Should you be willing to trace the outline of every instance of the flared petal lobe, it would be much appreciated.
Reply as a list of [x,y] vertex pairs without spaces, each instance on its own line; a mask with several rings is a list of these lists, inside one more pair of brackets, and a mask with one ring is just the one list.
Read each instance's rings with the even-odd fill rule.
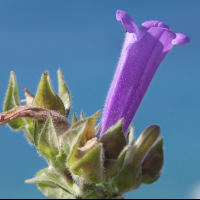
[[[168,26],[161,22],[154,21],[150,21],[145,23],[137,35],[137,40],[134,33],[127,31],[124,44],[114,78],[108,93],[103,113],[100,130],[100,138],[104,134],[107,129],[117,123],[120,119],[124,118],[123,129],[123,133],[127,133],[126,132],[142,100],[158,67],[164,58],[171,49],[173,45],[171,41],[175,41],[177,35],[171,31]],[[122,23],[126,30],[126,23],[125,25]],[[128,21],[131,21],[128,15]],[[127,21],[124,18],[123,21]]]
[[137,36],[138,32],[138,28],[136,24],[132,19],[126,12],[119,10],[118,10],[116,14],[116,17],[119,22],[121,22],[127,32],[128,31],[130,33],[135,33]]
[[182,45],[189,43],[190,41],[189,37],[188,37],[185,35],[181,33],[176,33],[176,37],[172,42],[172,44],[181,46]]

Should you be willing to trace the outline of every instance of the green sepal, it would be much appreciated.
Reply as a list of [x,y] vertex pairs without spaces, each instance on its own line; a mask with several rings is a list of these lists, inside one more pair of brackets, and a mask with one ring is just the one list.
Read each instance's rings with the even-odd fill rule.
[[72,129],[77,127],[84,123],[84,122],[89,121],[87,122],[91,123],[92,127],[91,126],[90,130],[93,129],[94,129],[94,125],[96,121],[96,120],[98,117],[100,113],[100,111],[99,111],[92,116],[88,118],[83,118],[85,119],[78,121],[77,119],[77,122],[72,125]]
[[89,194],[88,192],[87,196],[86,194],[83,199],[104,199],[106,198],[102,195],[101,197],[96,191],[92,190],[91,190]]
[[66,84],[63,77],[62,73],[60,69],[59,68],[57,72],[58,76],[58,86],[59,96],[63,102],[64,104],[65,110],[65,114],[66,118],[67,118],[70,112],[71,108],[71,100],[70,93]]
[[23,130],[24,130],[27,140],[32,144],[36,144],[34,142],[34,120],[33,120],[30,118],[21,118],[24,119],[27,123]]
[[25,181],[27,183],[32,183],[43,184],[51,186],[62,189],[63,190],[67,193],[74,195],[77,197],[81,197],[82,195],[82,191],[80,187],[75,183],[69,184],[68,183],[63,177],[56,173],[51,172],[51,170],[47,169],[43,169],[45,170],[41,170],[38,174],[37,172],[36,177]]
[[37,149],[38,149],[38,145],[40,133],[41,133],[42,129],[43,128],[46,121],[44,120],[35,120],[34,123],[34,143]]
[[81,111],[80,118],[82,120],[86,119],[85,118],[83,111]]
[[104,153],[103,151],[102,144],[98,144],[92,149],[84,156],[77,162],[72,166],[70,167],[70,171],[74,174],[85,179],[88,183],[97,183],[95,184],[102,183],[103,181],[103,157]]
[[[157,125],[152,125],[148,127],[147,127],[139,137],[135,143],[132,147],[129,153],[129,159],[133,159],[134,154],[139,151],[138,150],[138,149],[143,142],[147,140],[149,140],[149,142],[150,142],[152,138],[152,142],[154,142],[150,145],[154,145],[153,144],[156,140],[160,134],[160,127]],[[151,147],[152,146],[149,146],[149,150]],[[155,132],[157,133],[154,133]],[[148,139],[149,138],[151,139]]]
[[128,129],[127,132],[127,141],[129,146],[133,146],[134,144],[134,129],[132,124],[131,124]]
[[142,181],[142,168],[143,167],[139,166],[135,169],[129,164],[124,166],[113,180],[112,179],[111,185],[114,191],[118,194],[122,194],[130,191],[135,189],[139,187]]
[[51,115],[50,115],[47,120],[39,136],[38,149],[41,155],[42,155],[46,158],[50,165],[56,168],[59,168],[59,170],[65,170],[65,166],[66,156],[60,149],[60,145],[56,130],[54,126],[54,124]]
[[122,120],[120,120],[113,126],[108,129],[105,134],[101,137],[100,142],[103,143],[104,148],[105,152],[105,158],[108,159],[117,159],[120,153],[126,145],[126,141],[122,131],[123,118]]
[[129,147],[128,146],[124,148],[118,157],[118,159],[114,160],[110,160],[106,159],[104,165],[105,170],[104,171],[104,178],[105,182],[107,182],[117,175],[117,174],[121,168],[124,162],[125,156]]
[[44,108],[58,112],[62,115],[64,116],[65,114],[65,108],[63,103],[61,99],[57,96],[52,87],[49,75],[49,74],[47,71],[43,73],[41,80],[38,87],[37,92],[35,96],[34,105],[39,107]]
[[143,162],[142,167],[142,168],[143,180],[142,178],[143,183],[150,184],[156,181],[160,176],[163,165],[164,159],[163,141],[163,138],[160,138],[153,146],[150,150],[147,156]]
[[84,134],[82,139],[81,140],[80,147],[82,147],[86,144],[88,140],[92,139],[94,136],[94,131],[95,123],[100,113],[100,111],[99,111],[92,116],[88,118],[86,118],[87,124],[87,129]]
[[12,70],[10,76],[9,85],[7,90],[6,97],[4,103],[4,112],[8,111],[15,107],[20,106],[20,103],[18,91],[17,82],[15,74]]
[[136,142],[136,143],[130,152],[129,152],[127,157],[120,171],[117,175],[113,180],[112,183],[112,187],[116,189],[116,192],[120,193],[124,193],[133,190],[137,188],[141,185],[142,181],[142,162],[146,156],[146,155],[151,148],[155,141],[156,141],[160,134],[160,128],[157,124],[152,126],[148,127],[142,134]]
[[[136,142],[136,146],[137,148],[133,155],[130,154],[132,153],[131,151],[129,155],[131,159],[132,159],[130,163],[132,167],[136,169],[141,163],[146,156],[146,155],[152,146],[159,136],[161,131],[160,127],[158,125],[154,125],[154,127],[150,129],[149,128],[145,129],[148,130],[148,134],[147,135],[145,130],[144,133],[146,136],[147,137],[143,137],[143,141],[141,143],[139,140],[139,146],[137,146],[138,144],[138,142]],[[139,138],[140,139],[142,136]]]
[[95,135],[99,134],[98,133],[98,130],[100,126],[100,124],[99,122],[96,126],[94,132],[95,130]]
[[76,114],[74,112],[72,119],[72,127],[76,122],[77,124],[78,120]]
[[68,167],[74,165],[82,156],[80,150],[79,152],[79,148],[84,147],[87,142],[91,139],[94,138],[94,126],[97,118],[100,112],[97,112],[97,113],[90,117],[81,121],[80,121],[73,125],[71,129],[66,133],[65,133],[63,137],[63,141],[65,148],[64,148],[66,153],[69,153],[69,148],[70,150],[70,154],[67,161],[67,165]]
[[[8,111],[15,107],[20,106],[20,103],[18,91],[17,82],[15,74],[12,70],[10,76],[9,84],[4,103],[4,109],[3,107],[4,112]],[[33,120],[29,118],[18,118],[7,124],[14,130],[18,130],[16,131],[23,130],[24,130],[26,136],[28,140],[31,144],[34,144],[34,127]]]
[[[85,130],[87,126],[87,125],[86,121],[85,123],[77,127],[72,129],[72,128],[70,129],[63,135],[62,140],[63,145],[65,153],[68,155],[70,155],[70,154],[73,150],[75,151],[78,146],[79,142],[81,139],[82,135],[83,135]],[[77,155],[77,157],[74,162],[75,162],[79,159],[79,155]],[[73,162],[73,159],[74,158],[70,158],[72,159],[70,162],[74,163]],[[76,153],[75,156],[76,158]],[[69,160],[69,158],[67,159]]]
[[60,150],[59,149],[59,142],[55,128],[53,122],[51,115],[50,114],[43,128],[39,138],[39,142],[38,147],[40,151],[45,157],[52,158],[58,155]]
[[150,133],[150,132],[156,128],[157,129],[159,129],[159,126],[157,125],[150,125],[152,126],[147,127],[139,137],[137,140],[135,145],[138,146],[139,146]]

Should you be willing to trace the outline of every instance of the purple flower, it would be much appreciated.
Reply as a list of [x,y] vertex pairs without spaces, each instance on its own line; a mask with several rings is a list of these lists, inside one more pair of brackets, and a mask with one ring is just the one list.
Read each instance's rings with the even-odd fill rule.
[[124,118],[123,127],[123,133],[125,134],[141,102],[159,65],[164,58],[174,45],[182,45],[187,43],[191,40],[183,34],[179,33],[173,33],[169,26],[168,26],[162,22],[156,21],[148,21],[143,23],[140,31],[135,23],[128,14],[123,11],[118,10],[116,14],[117,20],[122,23],[126,31],[126,35],[125,40],[117,68],[110,88],[106,100],[100,127],[100,137],[104,134],[107,129],[118,122],[118,120]]

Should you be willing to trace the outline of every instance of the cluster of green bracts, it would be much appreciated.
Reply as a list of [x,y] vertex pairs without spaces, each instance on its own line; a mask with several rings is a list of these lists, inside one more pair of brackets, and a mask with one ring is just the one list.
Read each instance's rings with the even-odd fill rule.
[[[158,139],[160,132],[160,126],[154,125],[147,128],[136,141],[134,141],[133,128],[131,125],[125,135],[122,132],[123,119],[113,126],[109,128],[101,138],[98,137],[98,131],[99,125],[95,125],[100,112],[98,112],[89,118],[85,118],[82,111],[79,122],[75,114],[73,115],[72,124],[67,121],[71,106],[71,100],[69,92],[60,70],[58,70],[59,92],[59,96],[53,90],[48,72],[45,72],[42,76],[36,95],[32,95],[27,89],[22,89],[25,91],[27,106],[29,109],[28,117],[16,117],[9,121],[9,126],[15,130],[24,130],[28,141],[35,146],[37,150],[47,161],[49,166],[36,174],[35,178],[25,181],[28,183],[36,183],[39,189],[47,196],[57,199],[72,199],[76,198],[81,199],[115,199],[122,198],[124,193],[137,189],[142,183],[149,184],[153,183],[159,178],[163,164],[163,138]],[[12,71],[4,106],[4,112],[20,106],[17,84],[15,75]],[[35,107],[47,110],[49,115],[45,118],[42,112],[36,115],[30,109]]]

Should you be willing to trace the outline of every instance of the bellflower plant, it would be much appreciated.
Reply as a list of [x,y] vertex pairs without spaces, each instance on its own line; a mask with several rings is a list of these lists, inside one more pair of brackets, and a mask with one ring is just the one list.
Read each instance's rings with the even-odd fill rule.
[[[56,199],[123,199],[123,194],[138,188],[143,184],[150,184],[156,181],[160,176],[162,170],[164,158],[163,147],[163,138],[159,138],[161,130],[158,125],[152,125],[146,128],[139,138],[135,141],[131,122],[154,75],[159,65],[173,45],[182,45],[189,42],[189,38],[183,34],[177,33],[173,33],[168,26],[161,22],[155,21],[148,21],[143,23],[140,31],[132,19],[124,11],[117,11],[117,20],[122,23],[126,31],[126,37],[116,72],[107,97],[100,125],[95,125],[99,112],[86,119],[82,111],[79,121],[74,113],[71,124],[67,121],[71,107],[71,99],[69,91],[60,69],[58,71],[58,96],[55,92],[52,87],[48,71],[44,72],[35,95],[31,94],[28,89],[24,88],[26,99],[20,101],[18,93],[18,88],[15,73],[11,72],[9,84],[4,104],[4,112],[0,114],[0,126],[6,123],[15,131],[23,130],[30,144],[35,146],[39,154],[45,158],[48,164],[48,167],[38,172],[35,177],[26,181],[26,183],[36,183],[38,188],[46,196]],[[21,106],[21,102],[26,102],[26,106]]]

